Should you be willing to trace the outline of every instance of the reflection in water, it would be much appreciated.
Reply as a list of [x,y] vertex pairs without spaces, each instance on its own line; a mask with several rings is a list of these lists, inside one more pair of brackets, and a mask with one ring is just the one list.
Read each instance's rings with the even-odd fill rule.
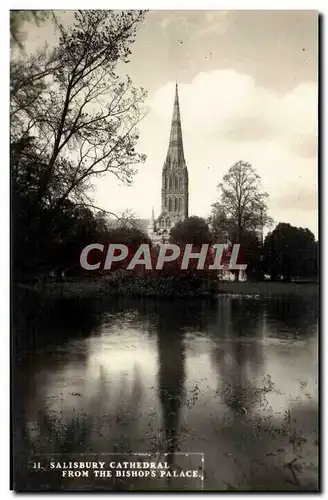
[[277,333],[281,339],[285,333],[288,338],[312,335],[316,331],[318,314],[319,302],[316,300],[306,300],[295,297],[294,298],[286,299],[282,298],[275,300],[270,300],[265,303],[268,316],[271,320],[270,325],[270,334],[274,337]]
[[[84,452],[103,453],[157,452],[170,453],[168,461],[177,466],[177,452],[204,452],[206,468],[205,489],[314,489],[317,482],[317,358],[317,301],[287,298],[267,301],[224,298],[214,302],[198,301],[165,301],[118,299],[111,297],[110,301],[41,303],[31,300],[21,301],[14,322],[15,345],[14,414],[16,468],[20,471],[23,484],[26,455],[32,452],[57,453],[64,458],[67,454]],[[298,468],[292,471],[285,465],[297,458]],[[32,349],[26,353],[28,332],[32,342]]]
[[170,453],[169,460],[171,465],[177,445],[177,436],[180,414],[180,410],[183,394],[185,373],[184,366],[184,354],[183,335],[181,319],[181,315],[172,316],[172,304],[163,302],[165,303],[159,305],[157,330],[158,338],[158,345],[159,367],[158,377],[159,395],[162,407],[166,447],[165,452]]
[[258,301],[250,303],[240,300],[222,302],[219,307],[218,324],[221,334],[214,344],[212,355],[213,362],[218,374],[219,391],[226,404],[232,411],[233,415],[242,413],[247,414],[251,405],[255,403],[254,398],[254,391],[252,385],[253,379],[261,370],[261,366],[263,362],[262,343],[264,330],[262,322],[266,320],[263,310],[263,305]]

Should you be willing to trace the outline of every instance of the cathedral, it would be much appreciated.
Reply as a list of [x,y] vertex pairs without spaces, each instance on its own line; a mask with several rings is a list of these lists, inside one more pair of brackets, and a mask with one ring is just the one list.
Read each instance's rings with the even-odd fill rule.
[[170,136],[168,149],[162,172],[161,209],[161,213],[156,220],[153,211],[148,229],[148,235],[154,243],[163,243],[168,241],[171,229],[177,222],[185,220],[188,216],[189,189],[188,172],[184,155],[180,112],[178,90],[178,84],[176,84],[175,92],[175,96]]

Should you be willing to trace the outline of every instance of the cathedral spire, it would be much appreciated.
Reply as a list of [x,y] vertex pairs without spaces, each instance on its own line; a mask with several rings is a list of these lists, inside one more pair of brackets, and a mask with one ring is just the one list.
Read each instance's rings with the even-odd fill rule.
[[173,111],[169,144],[167,155],[166,163],[173,165],[173,163],[180,167],[185,165],[185,161],[183,148],[182,131],[181,122],[179,101],[178,88],[178,84],[176,81],[175,92],[175,97]]
[[148,228],[148,233],[151,232],[155,229],[155,223],[154,208],[152,207],[151,219],[150,220]]
[[166,159],[163,166],[162,178],[161,214],[157,222],[161,230],[168,232],[178,221],[188,219],[189,187],[188,172],[184,156],[180,112],[178,89],[178,84],[176,81],[175,90],[175,95],[169,144]]

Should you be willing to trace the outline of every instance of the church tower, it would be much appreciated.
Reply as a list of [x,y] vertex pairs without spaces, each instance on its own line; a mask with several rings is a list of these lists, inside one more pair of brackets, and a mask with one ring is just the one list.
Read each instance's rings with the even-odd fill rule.
[[189,189],[188,173],[184,154],[178,90],[178,84],[176,84],[174,105],[168,149],[162,172],[161,210],[161,214],[156,222],[156,230],[157,234],[169,234],[171,228],[179,221],[184,220],[188,217]]

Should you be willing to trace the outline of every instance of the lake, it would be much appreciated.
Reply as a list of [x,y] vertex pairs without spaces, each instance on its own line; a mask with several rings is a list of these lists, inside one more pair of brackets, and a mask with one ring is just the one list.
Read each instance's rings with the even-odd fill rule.
[[[318,300],[310,298],[288,297],[266,300],[225,297],[210,301],[200,300],[157,301],[152,299],[111,298],[100,301],[54,301],[49,304],[41,303],[33,296],[20,303],[14,325],[15,345],[13,388],[14,432],[14,468],[16,472],[16,489],[127,489],[265,490],[317,490],[318,481]],[[198,479],[144,478],[115,479],[64,478],[45,471],[43,476],[27,471],[27,463],[37,462],[36,455],[61,462],[81,457],[90,460],[113,457],[135,461],[134,452],[150,459],[165,461],[176,470],[190,469],[199,471]]]

